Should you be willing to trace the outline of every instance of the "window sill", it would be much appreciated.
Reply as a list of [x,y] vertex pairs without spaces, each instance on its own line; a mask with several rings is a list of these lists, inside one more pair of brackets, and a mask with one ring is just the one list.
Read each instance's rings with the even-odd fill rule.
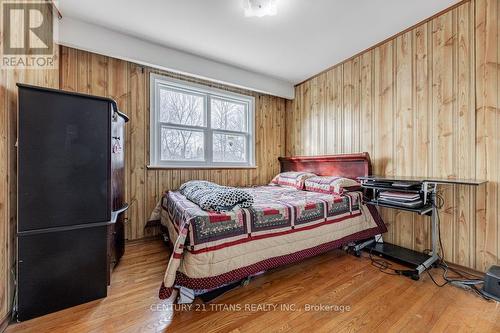
[[259,167],[255,166],[177,166],[163,166],[151,165],[147,165],[147,169],[150,170],[216,170],[237,169],[256,169]]

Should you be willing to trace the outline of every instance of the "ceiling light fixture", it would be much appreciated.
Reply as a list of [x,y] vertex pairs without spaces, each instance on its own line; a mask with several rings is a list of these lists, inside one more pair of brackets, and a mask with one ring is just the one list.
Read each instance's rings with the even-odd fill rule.
[[243,7],[245,11],[245,17],[254,17],[273,16],[277,14],[277,0],[243,0]]

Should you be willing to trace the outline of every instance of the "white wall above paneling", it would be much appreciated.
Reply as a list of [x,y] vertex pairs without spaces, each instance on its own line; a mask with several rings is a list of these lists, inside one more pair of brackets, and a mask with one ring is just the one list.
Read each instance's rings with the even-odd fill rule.
[[129,61],[156,68],[212,81],[289,99],[294,99],[294,88],[291,82],[286,81],[233,66],[161,45],[101,26],[84,22],[70,17],[63,17],[59,26],[59,44]]
[[61,0],[60,5],[62,15],[101,26],[163,46],[179,50],[221,63],[294,83],[300,82],[335,64],[382,41],[454,4],[456,0],[277,0],[277,15],[264,17],[245,17],[241,0],[159,0],[137,1],[111,0]]

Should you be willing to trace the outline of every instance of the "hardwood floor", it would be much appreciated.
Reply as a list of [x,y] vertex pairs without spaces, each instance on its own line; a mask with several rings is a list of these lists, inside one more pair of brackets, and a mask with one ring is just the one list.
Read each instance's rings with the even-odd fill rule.
[[452,286],[436,287],[426,275],[419,281],[385,274],[372,266],[367,258],[357,258],[335,251],[307,260],[300,264],[287,267],[270,272],[253,280],[248,286],[228,292],[213,303],[204,305],[200,303],[171,311],[171,306],[157,298],[158,290],[167,262],[167,250],[159,240],[128,242],[124,257],[112,276],[112,282],[107,298],[82,305],[8,327],[7,332],[227,332],[292,332],[403,331],[407,332],[434,331],[454,331],[500,332],[500,303],[486,302],[470,293]]

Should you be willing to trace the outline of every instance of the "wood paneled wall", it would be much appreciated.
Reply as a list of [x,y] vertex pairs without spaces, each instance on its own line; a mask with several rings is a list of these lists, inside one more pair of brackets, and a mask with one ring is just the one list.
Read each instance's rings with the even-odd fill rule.
[[[441,229],[446,258],[458,264],[481,270],[500,261],[500,198],[498,184],[500,177],[500,91],[500,30],[500,0],[472,0],[452,10],[347,61],[297,86],[295,100],[287,103],[280,98],[244,91],[169,73],[163,74],[255,96],[256,100],[256,156],[258,168],[252,169],[164,170],[148,170],[149,124],[149,73],[159,71],[128,62],[61,46],[59,70],[0,70],[0,322],[9,311],[13,293],[11,271],[14,261],[16,217],[16,179],[17,95],[16,82],[20,82],[112,97],[132,119],[127,128],[127,199],[131,206],[128,213],[127,238],[134,239],[145,236],[143,225],[163,190],[175,189],[188,179],[206,179],[229,185],[265,184],[279,169],[277,157],[285,154],[290,155],[301,154],[308,155],[362,151],[370,151],[376,173],[392,175],[429,175],[447,177],[475,177],[489,180],[488,185],[475,189],[460,186],[445,188],[446,205],[441,211]],[[405,213],[383,210],[383,216],[389,224],[388,240],[420,250],[429,248],[429,227],[426,219]]]
[[[60,84],[61,89],[111,97],[116,100],[120,109],[130,116],[131,120],[127,125],[126,155],[127,159],[126,185],[127,191],[126,196],[130,206],[127,216],[127,239],[135,239],[145,237],[144,225],[163,191],[179,188],[182,182],[193,179],[202,179],[214,181],[218,183],[235,186],[255,185],[268,183],[279,170],[279,164],[277,158],[285,153],[285,99],[228,87],[183,76],[164,72],[120,60],[65,47],[61,47]],[[231,91],[254,96],[256,101],[255,135],[256,143],[255,151],[257,168],[239,169],[148,169],[149,155],[149,74],[153,72]]]
[[[16,83],[23,83],[55,88],[59,88],[59,73],[57,69],[10,69],[0,68],[0,332],[2,329],[2,325],[11,308],[14,294],[13,280],[16,249],[15,237],[17,224],[17,154],[15,145],[17,138],[17,88]],[[51,8],[47,7],[46,15],[51,15]],[[55,55],[58,59],[59,50],[55,50]]]
[[[445,258],[454,263],[483,271],[500,260],[500,220],[498,184],[500,177],[500,112],[499,105],[500,61],[499,0],[477,0],[464,3],[421,25],[326,71],[297,86],[295,100],[287,102],[287,155],[309,155],[366,151],[370,153],[376,174],[408,176],[427,176],[487,179],[489,184],[476,188],[464,186],[442,186],[445,205],[440,211],[442,236]],[[382,210],[383,218],[390,225],[386,240],[421,251],[430,247],[429,220],[425,218],[391,210]]]
[[[60,62],[59,68],[54,70],[2,70],[0,80],[0,261],[0,323],[10,309],[13,295],[11,268],[15,260],[16,203],[16,154],[15,145],[17,134],[17,90],[16,83],[20,82],[114,98],[120,109],[131,117],[127,125],[126,152],[126,198],[130,205],[127,217],[126,235],[128,239],[136,239],[155,234],[157,230],[151,229],[146,234],[144,227],[152,210],[164,191],[178,188],[182,182],[192,179],[204,179],[235,186],[255,185],[268,183],[279,170],[279,164],[277,158],[285,154],[285,99],[228,87],[222,85],[156,70],[125,61],[66,47],[59,47]],[[203,170],[183,169],[148,169],[149,155],[149,75],[152,72],[207,85],[230,91],[252,95],[256,100],[255,136],[256,144],[256,168],[239,169],[207,169]]]

